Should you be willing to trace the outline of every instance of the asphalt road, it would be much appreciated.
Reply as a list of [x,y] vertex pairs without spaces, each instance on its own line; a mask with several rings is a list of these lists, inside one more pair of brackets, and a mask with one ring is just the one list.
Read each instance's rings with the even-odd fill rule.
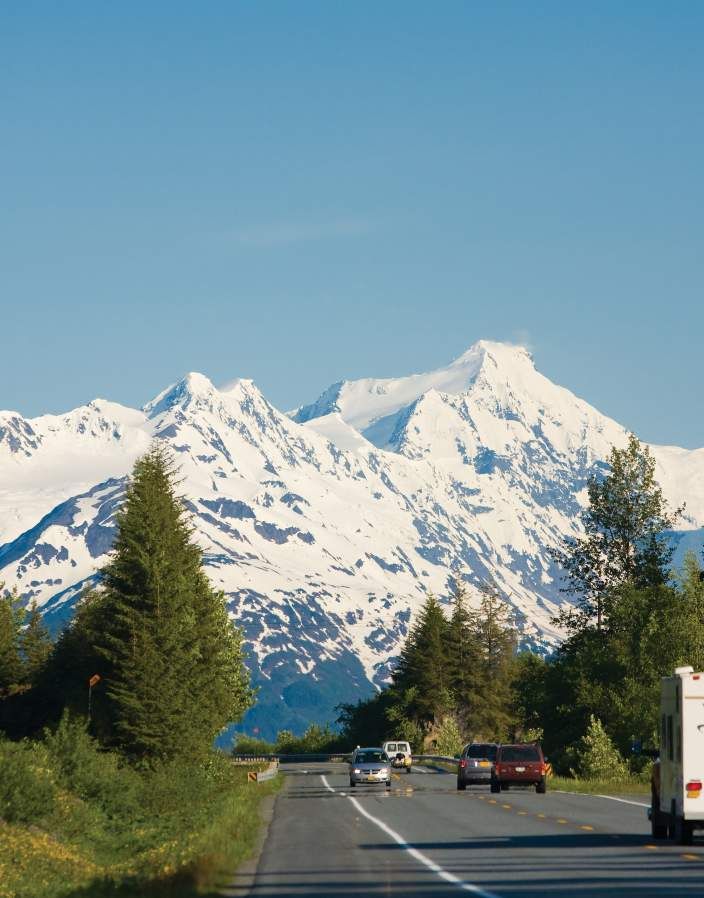
[[434,898],[462,893],[488,898],[494,896],[600,898],[704,896],[704,839],[687,849],[652,839],[641,798],[631,796],[624,802],[593,796],[516,790],[491,796],[487,787],[469,787],[466,792],[457,792],[455,775],[420,771],[395,776],[391,793],[378,786],[350,788],[345,764],[283,766],[286,784],[277,799],[274,815],[249,895],[255,898],[399,895],[408,898]]

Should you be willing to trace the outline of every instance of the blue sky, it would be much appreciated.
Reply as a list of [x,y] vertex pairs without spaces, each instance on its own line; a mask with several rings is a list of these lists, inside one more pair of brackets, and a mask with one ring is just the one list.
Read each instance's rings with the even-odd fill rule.
[[217,382],[248,376],[282,409],[310,400],[338,378],[405,374],[446,364],[479,337],[528,342],[542,371],[651,441],[703,446],[702,354],[704,342],[704,122],[701,110],[704,81],[704,3],[574,3],[370,2],[38,3],[26,0],[0,9],[0,289],[2,345],[0,406],[31,414],[68,409],[99,395],[137,406],[189,370],[200,370]]

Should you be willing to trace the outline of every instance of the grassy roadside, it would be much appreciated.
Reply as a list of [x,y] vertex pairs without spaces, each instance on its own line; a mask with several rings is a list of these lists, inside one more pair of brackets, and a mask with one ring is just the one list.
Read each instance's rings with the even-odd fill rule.
[[626,781],[588,780],[575,779],[570,777],[552,776],[549,781],[549,789],[560,790],[588,794],[629,795],[650,797],[650,789],[648,784],[635,779]]
[[280,789],[281,776],[262,784],[247,783],[247,769],[235,767],[226,758],[216,758],[206,768],[172,769],[153,775],[140,775],[136,795],[127,795],[127,780],[121,781],[122,804],[83,797],[56,784],[50,766],[33,768],[33,772],[55,787],[53,798],[47,791],[46,811],[30,822],[0,822],[0,898],[149,898],[159,896],[182,898],[216,894],[216,890],[253,851],[261,823],[259,809],[262,799]]

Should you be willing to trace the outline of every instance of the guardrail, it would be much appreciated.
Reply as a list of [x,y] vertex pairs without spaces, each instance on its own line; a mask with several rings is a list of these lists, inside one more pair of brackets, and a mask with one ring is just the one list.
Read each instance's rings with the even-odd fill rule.
[[[348,753],[308,753],[268,755],[255,755],[239,754],[231,756],[233,761],[240,764],[270,762],[270,768],[257,778],[257,782],[270,778],[275,775],[280,764],[293,763],[347,763],[351,762],[352,752]],[[412,754],[412,760],[414,764],[433,763],[457,764],[460,758],[442,755]],[[546,763],[548,777],[554,775],[551,763]],[[251,771],[248,775],[253,781],[255,772]],[[269,772],[272,764],[275,765],[273,772]]]
[[[235,762],[246,763],[277,761],[281,764],[290,763],[303,763],[307,762],[318,763],[350,763],[353,752],[349,753],[311,753],[256,755],[240,754],[233,755],[232,758]],[[433,762],[456,763],[459,758],[439,755],[415,755],[411,756],[414,763]]]
[[236,762],[252,762],[277,761],[281,764],[287,763],[316,762],[322,763],[331,762],[341,762],[345,763],[351,761],[351,753],[311,753],[285,754],[258,755],[238,754],[232,755],[232,759]]

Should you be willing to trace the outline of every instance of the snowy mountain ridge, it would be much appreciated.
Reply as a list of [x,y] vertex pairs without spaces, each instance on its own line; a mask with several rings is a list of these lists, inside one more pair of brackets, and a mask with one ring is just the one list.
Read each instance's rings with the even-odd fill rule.
[[[27,419],[14,412],[0,412],[0,578],[36,599],[57,626],[69,616],[77,595],[104,562],[114,537],[114,517],[133,463],[155,437],[169,444],[181,467],[184,489],[212,581],[226,592],[232,613],[244,628],[261,699],[246,723],[269,735],[282,726],[298,729],[311,719],[331,720],[335,704],[358,697],[382,682],[427,588],[446,596],[452,576],[464,577],[471,589],[492,576],[513,606],[526,643],[549,643],[558,637],[550,621],[563,598],[548,549],[576,530],[589,476],[601,470],[612,446],[625,444],[626,430],[538,372],[529,353],[521,348],[481,340],[448,367],[424,375],[340,382],[289,416],[272,407],[251,380],[238,379],[218,389],[204,375],[191,373],[137,410],[99,399],[66,414]],[[682,546],[701,544],[704,524],[704,451],[653,446],[659,478],[673,507],[687,500],[687,512],[676,538]]]

